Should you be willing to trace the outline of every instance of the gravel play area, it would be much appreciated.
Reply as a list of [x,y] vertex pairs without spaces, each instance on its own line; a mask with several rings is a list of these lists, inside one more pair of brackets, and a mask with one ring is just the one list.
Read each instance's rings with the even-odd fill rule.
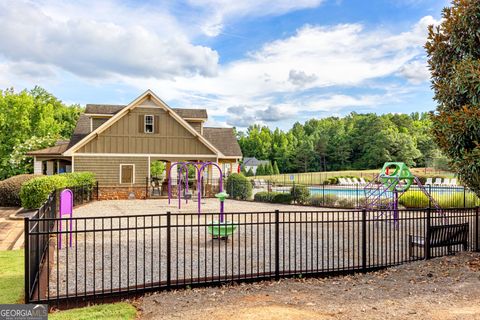
[[359,319],[445,319],[480,319],[480,253],[462,253],[456,255],[415,262],[377,272],[344,277],[293,279],[282,280],[278,282],[270,281],[251,284],[241,284],[221,287],[201,288],[156,293],[145,297],[136,302],[141,319],[159,319],[206,320],[217,319],[258,320]]
[[[98,201],[76,208],[73,213],[76,218],[73,228],[72,247],[68,246],[67,235],[62,236],[62,249],[55,248],[50,262],[48,296],[80,295],[84,293],[107,293],[111,290],[165,286],[167,279],[167,261],[170,256],[170,278],[173,284],[193,284],[197,282],[228,281],[274,275],[275,269],[275,237],[278,236],[279,264],[280,275],[292,273],[325,272],[360,268],[362,264],[361,245],[362,237],[361,212],[322,210],[316,207],[296,206],[227,200],[225,220],[236,225],[236,232],[226,240],[213,239],[209,232],[209,225],[218,221],[218,201],[214,199],[204,200],[201,216],[196,214],[196,203],[191,201],[178,210],[178,202],[168,205],[168,200],[134,200]],[[369,266],[391,265],[416,259],[408,250],[409,235],[424,235],[424,225],[420,212],[405,212],[403,218],[408,219],[394,224],[390,215],[378,216],[371,213],[366,224],[366,261]],[[278,235],[275,234],[275,208],[280,210]],[[170,228],[168,233],[166,211],[171,211]],[[423,254],[423,249],[415,254]],[[169,241],[171,250],[167,249]]]

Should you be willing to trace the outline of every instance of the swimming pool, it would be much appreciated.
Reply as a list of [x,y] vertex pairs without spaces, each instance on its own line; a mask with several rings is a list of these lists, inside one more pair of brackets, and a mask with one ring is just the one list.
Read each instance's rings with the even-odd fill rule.
[[[312,196],[335,195],[339,197],[365,197],[364,186],[345,187],[323,186],[324,187],[316,186],[308,187]],[[427,191],[429,191],[433,194],[450,194],[463,193],[465,188],[461,186],[457,187],[444,187],[436,186],[431,188],[427,186]],[[272,190],[274,191],[281,192],[289,192],[291,187],[277,187]],[[420,192],[420,188],[417,186],[412,186],[409,191],[415,191]],[[385,195],[390,194],[390,192],[386,192]]]

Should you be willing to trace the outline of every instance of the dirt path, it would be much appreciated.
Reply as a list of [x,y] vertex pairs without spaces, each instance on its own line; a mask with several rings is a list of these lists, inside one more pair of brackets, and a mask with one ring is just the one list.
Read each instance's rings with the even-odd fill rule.
[[374,273],[324,279],[290,279],[277,282],[264,282],[252,284],[243,284],[214,288],[192,289],[158,293],[145,297],[137,302],[141,319],[183,319],[209,320],[226,319],[242,320],[259,319],[412,319],[480,319],[480,253],[463,253],[457,255],[412,263]]

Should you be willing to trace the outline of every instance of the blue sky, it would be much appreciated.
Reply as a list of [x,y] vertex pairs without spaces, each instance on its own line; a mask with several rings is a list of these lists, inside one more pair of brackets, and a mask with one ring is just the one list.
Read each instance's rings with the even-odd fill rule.
[[428,111],[434,108],[423,46],[426,40],[427,25],[439,23],[441,10],[449,2],[436,0],[375,0],[371,1],[345,0],[236,0],[130,1],[108,0],[52,1],[0,0],[0,88],[13,87],[17,90],[40,85],[67,103],[101,103],[126,104],[147,89],[151,89],[172,107],[207,108],[210,116],[209,125],[245,127],[254,123],[287,129],[296,121],[302,122],[313,117],[341,116],[353,112],[401,112]]

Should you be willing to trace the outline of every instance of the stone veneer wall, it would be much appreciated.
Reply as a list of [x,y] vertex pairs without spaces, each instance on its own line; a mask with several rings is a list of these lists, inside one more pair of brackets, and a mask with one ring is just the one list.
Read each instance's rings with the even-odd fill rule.
[[145,187],[103,187],[99,186],[99,200],[121,200],[132,199],[130,196],[131,194],[134,195],[134,199],[145,199],[146,191]]

